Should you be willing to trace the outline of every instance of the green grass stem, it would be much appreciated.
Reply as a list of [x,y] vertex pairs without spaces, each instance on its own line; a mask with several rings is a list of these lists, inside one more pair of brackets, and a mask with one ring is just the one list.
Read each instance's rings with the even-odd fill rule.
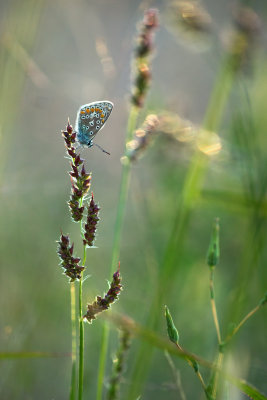
[[76,342],[77,338],[76,331],[76,308],[75,283],[71,281],[70,286],[71,310],[71,316],[72,338],[72,366],[71,379],[70,394],[69,399],[71,400],[75,400],[76,394]]
[[[123,222],[124,213],[127,199],[129,183],[130,179],[130,172],[131,166],[130,162],[126,162],[122,164],[122,171],[117,211],[112,252],[110,271],[110,280],[114,271],[117,266],[119,259],[120,245],[122,232]],[[103,384],[105,371],[109,334],[109,328],[107,323],[105,322],[103,326],[101,349],[100,354],[98,374],[97,395],[96,399],[101,400],[102,396]],[[134,130],[135,130],[139,111],[138,107],[132,106],[130,111],[127,128],[125,142],[125,152],[126,150],[126,144],[132,139]]]
[[81,278],[79,282],[79,383],[78,400],[82,400],[83,396],[83,385],[84,365],[84,324],[82,316],[83,316],[82,311],[82,286],[83,274],[81,274]]
[[[195,364],[194,363],[191,359],[188,358],[186,359],[191,368],[193,369],[196,375],[199,380],[203,390],[206,395],[206,386],[203,378],[202,375],[199,370],[195,368]],[[178,344],[176,344],[176,346],[179,350],[183,351],[182,347]]]
[[228,343],[232,338],[240,329],[245,323],[249,318],[250,318],[260,309],[261,305],[258,305],[246,315],[234,329],[227,337],[224,342],[224,344]]
[[[79,283],[79,336],[79,374],[78,395],[78,400],[82,400],[83,396],[83,388],[84,366],[84,323],[83,319],[82,302],[82,293],[83,277],[83,273],[82,271],[81,276]],[[83,257],[82,266],[85,266],[86,260],[86,245],[84,245],[83,248]],[[84,236],[82,221],[80,221],[80,231],[81,237],[83,240]],[[84,200],[81,200],[80,205],[81,206],[83,201]]]
[[216,304],[215,300],[214,287],[214,267],[210,267],[210,280],[209,284],[210,288],[210,298],[212,314],[216,331],[218,342],[219,346],[221,343],[221,335],[218,317],[217,312]]
[[209,283],[210,293],[210,300],[213,319],[216,331],[219,351],[217,359],[217,367],[218,369],[214,371],[210,380],[209,389],[209,393],[211,393],[212,399],[216,399],[219,375],[219,370],[221,369],[223,361],[224,356],[221,345],[222,345],[221,333],[219,323],[216,304],[215,298],[214,287],[214,270],[215,266],[210,266],[210,279]]
[[171,357],[167,350],[165,350],[164,353],[165,356],[172,372],[178,392],[180,396],[181,400],[186,400],[186,396],[183,388],[179,371],[177,370]]

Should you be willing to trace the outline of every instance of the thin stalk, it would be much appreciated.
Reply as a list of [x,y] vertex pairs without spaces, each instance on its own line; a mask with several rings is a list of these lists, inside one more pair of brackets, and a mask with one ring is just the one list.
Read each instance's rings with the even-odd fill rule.
[[75,400],[76,388],[76,339],[77,341],[76,334],[76,308],[75,287],[75,283],[71,281],[70,285],[70,289],[71,309],[71,315],[72,337],[72,366],[71,381],[70,394],[69,399],[71,400]]
[[[81,277],[79,281],[79,381],[78,400],[82,400],[83,394],[83,386],[84,366],[84,324],[83,320],[82,303],[82,293],[83,277],[83,273],[82,271],[81,276]],[[82,266],[85,266],[86,260],[86,245],[84,245],[83,248],[83,257]],[[82,221],[80,221],[80,229],[81,237],[84,238],[84,234],[83,230]],[[80,207],[82,205],[83,199],[81,199],[80,203]]]
[[81,278],[79,282],[79,385],[78,400],[82,400],[83,394],[83,384],[84,364],[84,325],[82,317],[82,284],[83,274],[81,274]]
[[214,379],[212,379],[211,384],[211,393],[212,399],[216,399],[219,375],[219,371],[221,368],[223,361],[224,356],[222,346],[222,342],[220,329],[215,299],[214,288],[214,270],[215,266],[210,266],[210,280],[209,284],[210,290],[210,294],[211,308],[215,327],[217,335],[219,351],[217,362],[216,367],[217,365],[217,368],[214,373]]
[[182,400],[186,400],[186,396],[182,386],[180,374],[178,370],[176,370],[174,363],[168,351],[166,350],[165,349],[164,353],[168,363],[172,371],[175,381],[175,382],[181,398]]
[[[113,245],[111,262],[110,271],[110,276],[112,279],[112,274],[118,263],[119,256],[123,222],[124,213],[127,199],[129,183],[130,179],[130,172],[131,166],[130,162],[125,162],[122,166],[122,171],[119,195],[119,199],[118,204],[115,228]],[[102,395],[103,383],[105,370],[107,353],[109,334],[109,326],[105,321],[103,328],[101,348],[100,354],[98,374],[97,395],[96,400],[102,400]],[[139,112],[139,108],[132,106],[130,111],[127,128],[125,143],[125,151],[126,149],[126,144],[132,139],[133,135],[136,125]]]
[[[110,272],[110,277],[112,277],[113,271],[116,267],[118,263],[119,254],[123,220],[125,207],[127,199],[128,191],[130,176],[130,170],[131,166],[130,162],[125,162],[122,167],[122,173],[120,186],[119,197],[115,227],[113,247],[112,252],[112,258]],[[125,143],[125,152],[126,150],[126,144],[132,140],[133,134],[136,127],[137,119],[139,112],[139,108],[132,106],[130,112],[127,128]]]
[[232,338],[239,330],[244,324],[247,320],[257,312],[261,306],[262,305],[257,305],[256,307],[247,314],[235,328],[230,335],[228,335],[224,342],[224,344],[228,343]]
[[[193,369],[196,374],[196,375],[198,378],[205,393],[206,395],[206,386],[203,378],[201,374],[198,370],[196,370],[193,363],[190,359],[186,358],[186,359],[188,363]],[[183,351],[182,347],[178,344],[176,344],[176,346],[179,350]]]
[[216,305],[215,301],[214,290],[214,266],[210,267],[210,295],[211,307],[214,323],[216,330],[218,341],[219,346],[221,343],[221,336],[218,318]]
[[223,361],[224,355],[225,354],[221,351],[219,351],[218,358],[216,366],[216,372],[215,370],[214,380],[211,393],[212,395],[212,399],[216,399],[217,389],[218,386],[219,372],[221,369]]

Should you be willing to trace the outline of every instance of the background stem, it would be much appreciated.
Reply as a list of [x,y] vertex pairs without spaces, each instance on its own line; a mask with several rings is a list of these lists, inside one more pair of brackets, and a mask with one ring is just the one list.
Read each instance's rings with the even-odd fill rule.
[[211,386],[210,391],[213,399],[216,399],[217,389],[218,385],[219,371],[221,368],[223,361],[224,355],[222,352],[221,344],[222,344],[221,338],[221,334],[219,324],[216,305],[215,299],[214,288],[214,270],[215,266],[211,266],[210,269],[210,295],[211,307],[214,323],[216,330],[219,348],[219,352],[217,362],[217,368],[215,372],[214,373],[214,379],[211,379]]
[[214,266],[213,266],[211,267],[210,268],[210,296],[211,306],[214,323],[216,330],[218,341],[219,346],[221,343],[221,336],[218,318],[215,300],[214,293]]
[[[122,171],[120,187],[119,198],[115,227],[111,262],[110,271],[110,280],[112,277],[113,271],[114,271],[118,263],[123,222],[123,220],[128,191],[130,176],[130,170],[131,166],[130,162],[125,162],[122,166]],[[96,400],[102,400],[102,393],[105,370],[107,353],[109,334],[109,328],[106,321],[103,326],[101,349],[100,354],[98,374],[97,395]],[[137,119],[139,113],[139,109],[132,105],[129,116],[127,129],[125,143],[125,151],[126,149],[126,144],[132,139],[133,133],[136,127]]]
[[247,314],[235,328],[230,335],[226,338],[225,343],[225,344],[229,342],[235,334],[236,334],[246,321],[258,311],[260,307],[260,305],[257,305],[256,307]]

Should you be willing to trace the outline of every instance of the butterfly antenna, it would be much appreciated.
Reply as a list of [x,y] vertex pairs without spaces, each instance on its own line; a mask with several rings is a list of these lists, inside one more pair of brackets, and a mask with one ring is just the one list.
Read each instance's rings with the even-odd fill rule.
[[97,143],[93,143],[93,145],[97,146],[101,151],[109,155],[111,154],[105,150],[99,145]]

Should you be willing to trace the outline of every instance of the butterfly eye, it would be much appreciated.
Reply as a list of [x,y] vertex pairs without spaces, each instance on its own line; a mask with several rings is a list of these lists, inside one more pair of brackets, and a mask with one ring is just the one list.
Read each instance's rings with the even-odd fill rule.
[[96,129],[99,129],[100,128],[98,124],[96,127]]
[[93,135],[93,131],[89,131],[91,132],[88,134]]
[[96,120],[98,121],[95,123],[100,124],[100,120]]
[[96,118],[99,118],[99,113],[97,113],[96,116]]
[[90,121],[90,125],[93,126],[94,126],[94,121]]

